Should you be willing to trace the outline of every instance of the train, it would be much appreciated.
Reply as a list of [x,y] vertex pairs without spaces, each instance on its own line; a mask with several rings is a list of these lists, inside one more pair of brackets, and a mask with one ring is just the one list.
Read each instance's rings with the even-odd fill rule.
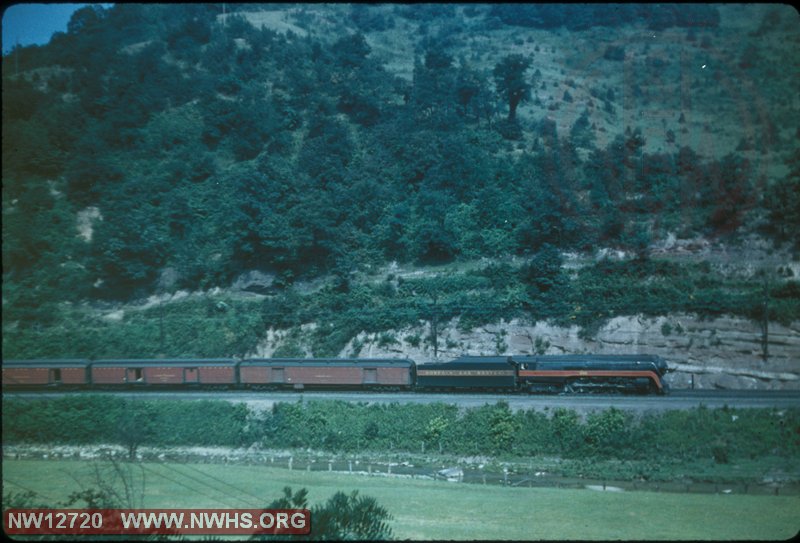
[[615,392],[641,394],[667,394],[669,388],[663,377],[670,369],[664,358],[653,355],[513,355],[509,356],[463,356],[447,362],[418,364],[409,359],[282,358],[154,359],[124,359],[4,360],[2,366],[2,385],[4,390],[39,389],[43,388],[103,390],[142,388],[190,389],[194,388],[272,390],[296,390],[332,389],[436,392],[563,393]]

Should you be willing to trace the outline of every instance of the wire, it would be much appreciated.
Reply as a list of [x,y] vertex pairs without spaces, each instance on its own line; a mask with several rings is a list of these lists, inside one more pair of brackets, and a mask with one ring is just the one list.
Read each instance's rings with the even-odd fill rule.
[[216,502],[222,503],[228,507],[233,508],[237,507],[218,498],[200,491],[185,484],[180,481],[157,472],[151,468],[148,467],[144,464],[140,464],[143,469],[152,473],[157,476],[165,479],[179,485],[205,497]]
[[[173,472],[214,490],[215,491],[220,493],[231,499],[244,503],[251,507],[257,507],[257,501],[255,506],[252,501],[238,497],[235,495],[225,491],[198,478],[181,472],[177,469],[177,465],[174,464],[169,467]],[[226,484],[238,492],[244,493],[232,485]],[[258,500],[261,501],[257,496],[248,495]],[[194,470],[201,474],[204,474],[198,470]],[[166,467],[166,463],[160,464]],[[223,482],[217,479],[216,482]]]
[[258,501],[258,503],[263,502],[263,498],[250,493],[238,488],[223,480],[203,472],[196,468],[190,465],[183,465],[183,467],[193,470],[219,483],[227,486],[236,490],[241,493]]

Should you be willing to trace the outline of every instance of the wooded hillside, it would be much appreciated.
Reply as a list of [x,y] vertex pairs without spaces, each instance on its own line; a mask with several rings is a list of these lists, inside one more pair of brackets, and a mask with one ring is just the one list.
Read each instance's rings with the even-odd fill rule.
[[[497,283],[480,318],[492,318],[510,309],[544,318],[570,319],[576,302],[609,294],[585,290],[595,274],[611,285],[625,276],[667,275],[692,284],[709,271],[645,264],[653,244],[668,237],[709,239],[734,244],[748,235],[764,236],[783,252],[800,250],[800,160],[797,101],[798,32],[777,7],[761,9],[757,21],[728,7],[651,5],[524,6],[504,5],[174,5],[116,4],[112,8],[84,7],[48,45],[18,48],[3,58],[3,313],[22,328],[54,325],[57,303],[99,299],[121,301],[160,292],[225,286],[246,270],[275,273],[278,298],[296,296],[290,286],[299,279],[334,276],[331,298],[350,292],[351,274],[393,261],[424,264],[518,257],[529,263],[507,280],[501,275],[455,285],[461,297]],[[601,248],[623,249],[640,263],[588,270],[577,283],[560,271],[560,252],[594,253]],[[644,295],[649,305],[642,310],[628,291],[616,312],[692,310],[698,302],[663,294]],[[784,275],[774,296],[794,300],[781,321],[796,318],[797,283]],[[303,320],[302,304],[286,304],[279,314],[265,305],[265,319]],[[723,289],[726,280],[712,275],[696,288]],[[733,295],[719,307],[737,312],[740,300]],[[311,306],[338,313],[324,300]]]

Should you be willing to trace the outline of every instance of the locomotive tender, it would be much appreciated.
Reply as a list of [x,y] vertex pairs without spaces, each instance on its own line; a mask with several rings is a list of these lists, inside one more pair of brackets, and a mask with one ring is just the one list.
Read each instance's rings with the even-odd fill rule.
[[346,359],[332,358],[310,359],[284,358],[260,359],[124,359],[14,360],[2,361],[2,387],[7,390],[50,387],[92,389],[117,389],[127,387],[290,389],[297,390],[314,389],[389,390],[549,393],[593,392],[599,391],[666,394],[669,388],[662,378],[669,370],[665,359],[651,355],[552,355],[514,356],[464,356],[448,362],[419,364],[407,359]]

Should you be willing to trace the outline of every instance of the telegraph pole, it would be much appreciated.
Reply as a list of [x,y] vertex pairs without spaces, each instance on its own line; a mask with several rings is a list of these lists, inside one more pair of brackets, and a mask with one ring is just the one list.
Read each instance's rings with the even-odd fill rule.
[[160,348],[159,351],[162,356],[164,352],[164,334],[163,311],[163,293],[159,302],[159,326],[160,330],[159,337]]
[[764,362],[768,361],[769,354],[768,349],[768,337],[769,315],[769,280],[767,271],[764,268],[763,273],[763,285],[762,320],[762,354]]
[[438,293],[434,292],[432,296],[433,300],[432,327],[432,336],[434,351],[434,357],[438,359],[438,316],[437,307]]

